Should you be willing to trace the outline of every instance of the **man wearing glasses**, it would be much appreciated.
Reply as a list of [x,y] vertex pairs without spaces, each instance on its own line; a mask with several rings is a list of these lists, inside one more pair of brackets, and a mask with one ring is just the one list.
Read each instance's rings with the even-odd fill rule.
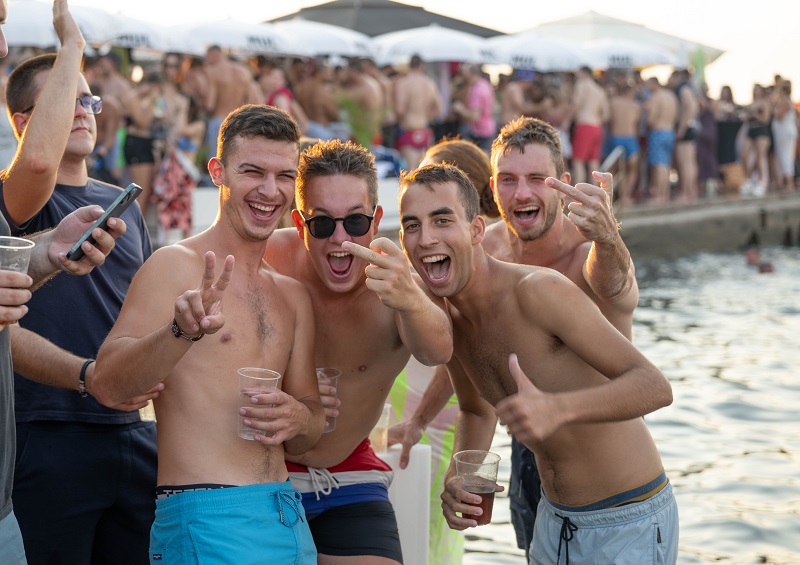
[[[117,317],[132,277],[152,251],[140,207],[133,205],[122,216],[128,229],[102,267],[83,277],[56,277],[37,292],[28,303],[29,311],[12,337],[18,446],[13,501],[29,563],[147,563],[149,527],[153,519],[156,476],[155,424],[141,422],[134,403],[108,408],[94,401],[92,383],[95,365],[92,360]],[[77,208],[92,204],[106,208],[120,195],[120,188],[88,178],[86,160],[96,142],[95,115],[102,110],[102,101],[93,95],[80,71],[85,42],[64,0],[54,2],[54,24],[62,45],[58,54],[39,55],[20,64],[9,77],[6,92],[9,115],[20,144],[14,163],[1,176],[0,209],[14,235],[30,234],[53,227]]]
[[333,140],[319,143],[301,153],[292,219],[295,227],[277,231],[269,238],[265,259],[281,273],[299,280],[310,290],[316,326],[316,366],[341,369],[337,402],[320,386],[320,394],[328,416],[336,416],[335,431],[324,434],[315,447],[300,456],[286,456],[292,482],[301,493],[321,563],[328,563],[331,555],[350,564],[374,563],[376,555],[384,563],[403,563],[395,514],[387,496],[392,469],[376,456],[367,438],[377,421],[395,377],[404,368],[411,354],[428,366],[448,361],[452,352],[452,334],[446,314],[427,297],[401,250],[387,238],[375,239],[383,211],[378,203],[377,178],[373,155],[359,145]]

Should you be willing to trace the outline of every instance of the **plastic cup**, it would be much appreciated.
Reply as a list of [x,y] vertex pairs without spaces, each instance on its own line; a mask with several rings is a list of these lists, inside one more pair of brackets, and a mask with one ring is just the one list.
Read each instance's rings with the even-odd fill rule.
[[[336,394],[331,397],[337,399],[338,399],[338,389],[341,372],[339,369],[331,368],[317,368],[316,373],[318,381],[318,385],[324,385],[336,388]],[[322,433],[328,433],[334,431],[336,426],[336,416],[326,416],[325,426]],[[330,396],[332,395],[325,394],[325,396]],[[322,390],[320,394],[322,395]]]
[[462,479],[462,488],[468,492],[479,495],[482,499],[479,505],[482,510],[482,515],[477,515],[462,513],[463,518],[475,520],[478,525],[490,524],[494,500],[500,456],[492,452],[480,450],[466,450],[458,452],[453,455],[456,468],[456,475]]
[[[279,373],[268,369],[248,367],[250,368],[241,368],[237,370],[240,381],[240,407],[248,407],[252,406],[251,397],[258,395],[276,391],[278,383],[281,377]],[[247,440],[254,440],[255,435],[269,436],[273,434],[267,432],[250,428],[244,424],[244,417],[240,415],[239,419],[238,436]]]
[[149,399],[147,406],[139,409],[140,420],[143,422],[156,422],[156,416],[154,408],[153,401]]
[[380,417],[378,421],[369,436],[370,443],[375,453],[384,453],[387,449],[389,423],[391,414],[392,406],[390,403],[385,403]]
[[[35,245],[33,241],[27,239],[8,236],[0,236],[0,269],[14,271],[23,273],[27,273],[32,250]],[[14,322],[0,322],[0,325],[5,325],[15,323]]]

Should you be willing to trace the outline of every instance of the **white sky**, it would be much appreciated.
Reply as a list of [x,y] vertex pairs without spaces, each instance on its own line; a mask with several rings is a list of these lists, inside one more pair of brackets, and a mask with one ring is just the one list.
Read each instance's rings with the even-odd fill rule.
[[[636,22],[651,28],[723,49],[726,53],[706,69],[706,76],[712,96],[717,96],[721,85],[731,84],[736,100],[743,103],[750,101],[753,82],[771,84],[776,73],[793,80],[796,99],[800,90],[800,35],[797,31],[800,20],[800,3],[795,0],[758,0],[752,2],[717,0],[672,0],[668,2],[641,0],[570,0],[558,2],[534,2],[527,0],[422,0],[404,2],[422,6],[428,10],[469,21],[508,33],[530,29],[541,23],[575,15],[591,10],[607,15]],[[86,5],[168,25],[216,20],[226,18],[257,22],[292,13],[301,8],[323,3],[313,0],[70,0],[74,4]],[[12,0],[9,21],[13,26],[13,4]]]

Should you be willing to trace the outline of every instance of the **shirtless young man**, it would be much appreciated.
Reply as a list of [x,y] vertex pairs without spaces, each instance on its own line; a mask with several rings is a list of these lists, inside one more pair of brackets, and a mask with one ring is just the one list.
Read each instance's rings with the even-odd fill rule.
[[[267,106],[245,105],[232,112],[221,126],[218,156],[209,161],[209,173],[220,190],[220,208],[214,224],[205,232],[157,251],[135,276],[118,319],[98,355],[94,381],[95,393],[107,404],[132,396],[128,391],[145,391],[164,380],[168,387],[155,404],[158,421],[158,483],[155,521],[151,531],[151,561],[168,557],[183,562],[191,550],[215,562],[260,563],[273,562],[316,563],[316,554],[298,493],[290,486],[283,456],[303,453],[317,442],[325,422],[313,366],[314,325],[308,294],[301,284],[277,273],[262,259],[267,239],[291,204],[297,170],[299,130],[287,113]],[[238,367],[266,367],[282,374],[278,392],[252,397],[253,406],[239,409]],[[237,437],[237,421],[241,414],[247,426],[271,433],[248,441]],[[191,542],[198,536],[203,539],[202,548]],[[216,257],[227,257],[220,268]]]
[[[570,175],[565,169],[558,133],[552,126],[537,118],[523,117],[504,126],[493,145],[491,186],[503,221],[488,226],[482,244],[485,251],[495,258],[512,263],[553,268],[565,275],[596,303],[605,317],[627,338],[631,340],[633,313],[638,301],[638,287],[631,257],[619,233],[612,206],[613,177],[608,173],[593,173],[598,186],[586,183],[570,186]],[[511,518],[520,548],[527,549],[531,543],[540,495],[539,479],[532,453],[513,437],[510,490]],[[415,416],[404,425],[403,454],[420,438],[426,420],[421,416],[437,413],[453,392],[446,373],[438,369]],[[570,206],[568,216],[562,213],[566,196],[574,201]]]
[[670,199],[669,173],[672,165],[672,155],[675,143],[675,129],[678,117],[678,98],[672,91],[661,85],[656,77],[651,77],[646,84],[651,93],[644,107],[647,116],[648,136],[647,152],[648,164],[650,168],[650,202],[657,203],[667,203]]
[[221,124],[228,114],[240,106],[247,103],[262,103],[255,81],[247,68],[230,60],[218,46],[212,46],[207,49],[203,70],[208,80],[208,89],[206,99],[206,109],[209,114],[205,143],[209,149],[210,154],[214,149]]
[[297,100],[302,107],[308,119],[308,127],[305,134],[312,138],[327,140],[337,136],[330,125],[338,120],[339,110],[335,95],[333,72],[331,67],[321,62],[316,62],[311,75],[294,87],[294,93]]
[[395,85],[395,109],[400,130],[397,142],[397,147],[406,163],[407,169],[413,169],[418,166],[427,148],[434,143],[434,135],[430,125],[432,121],[438,117],[442,109],[441,98],[437,87],[433,80],[425,75],[423,62],[419,56],[414,55],[410,62],[408,74],[398,79]]
[[403,370],[411,354],[428,366],[448,361],[452,352],[452,333],[444,311],[427,298],[401,250],[386,238],[375,239],[383,212],[378,203],[377,176],[373,156],[363,147],[333,139],[310,147],[301,156],[296,195],[297,209],[292,212],[295,229],[277,231],[269,241],[266,257],[280,272],[301,282],[310,291],[316,327],[316,367],[335,367],[341,370],[338,394],[340,408],[325,409],[337,418],[335,431],[325,434],[314,448],[302,454],[287,457],[293,483],[303,494],[303,501],[322,564],[354,564],[403,563],[394,512],[387,496],[392,476],[391,468],[375,456],[367,438],[379,417],[395,377]]
[[361,59],[351,59],[344,70],[342,82],[339,86],[339,96],[344,103],[349,114],[349,121],[351,128],[351,139],[366,147],[372,146],[381,129],[385,105],[383,88],[380,83],[366,72]]
[[603,88],[598,85],[592,76],[591,70],[587,67],[583,67],[577,71],[575,83],[572,114],[575,127],[572,138],[573,168],[576,183],[590,182],[588,172],[597,169],[600,163],[600,155],[602,147],[603,127],[608,120],[609,116],[608,98]]
[[700,106],[699,96],[695,91],[690,81],[691,77],[688,70],[675,70],[669,78],[668,85],[675,93],[679,102],[679,109],[676,133],[675,154],[675,163],[679,180],[679,200],[686,202],[696,201],[698,197],[698,177],[697,144],[695,139],[698,133]]
[[635,98],[635,92],[632,86],[628,84],[624,84],[619,87],[619,93],[610,99],[610,117],[609,124],[610,148],[621,146],[626,154],[622,171],[622,182],[619,188],[619,202],[621,206],[628,206],[634,203],[633,194],[639,176],[640,150],[638,136],[642,110],[641,105]]
[[[401,241],[409,259],[434,295],[445,298],[454,333],[454,354],[448,366],[461,407],[453,451],[490,448],[497,420],[536,454],[544,491],[529,556],[529,563],[553,563],[562,542],[574,563],[594,563],[598,554],[609,562],[637,564],[654,562],[654,549],[663,563],[676,563],[678,534],[678,509],[656,447],[641,417],[672,402],[670,383],[608,322],[586,294],[564,276],[551,269],[505,263],[490,257],[482,248],[486,222],[478,215],[478,195],[464,173],[450,165],[431,165],[413,171],[400,180]],[[463,490],[451,464],[442,498],[445,517],[455,530],[477,525],[475,520],[464,518],[463,513],[480,515],[479,496]]]

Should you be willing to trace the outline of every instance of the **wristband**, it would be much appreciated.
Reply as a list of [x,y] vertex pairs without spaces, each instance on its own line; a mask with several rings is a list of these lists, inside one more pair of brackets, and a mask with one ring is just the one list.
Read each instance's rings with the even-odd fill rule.
[[199,336],[193,337],[188,337],[180,328],[175,318],[174,318],[172,322],[171,328],[172,334],[177,338],[181,338],[187,341],[192,342],[196,342],[200,340],[204,335],[202,332]]
[[87,359],[83,364],[80,371],[79,380],[79,387],[78,391],[82,398],[89,396],[86,390],[85,377],[87,369],[91,364],[96,361],[93,359]]

